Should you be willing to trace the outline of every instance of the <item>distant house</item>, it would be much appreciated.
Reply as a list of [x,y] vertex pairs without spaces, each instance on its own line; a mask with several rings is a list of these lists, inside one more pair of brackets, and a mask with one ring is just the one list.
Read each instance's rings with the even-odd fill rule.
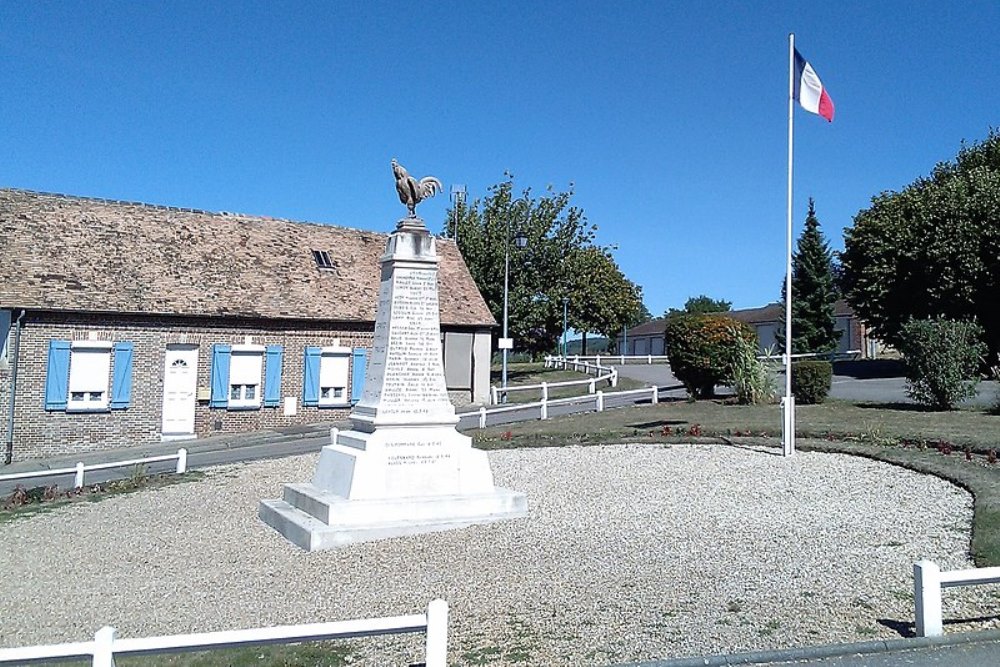
[[[843,300],[839,300],[834,303],[835,330],[840,337],[835,352],[844,354],[853,352],[863,357],[875,356],[876,349],[875,342],[869,339],[865,326],[856,316],[849,304]],[[763,307],[732,311],[727,314],[754,327],[758,337],[761,353],[771,350],[780,355],[783,351],[777,343],[777,332],[784,327],[783,316],[785,305],[781,303],[773,303]]]
[[[372,342],[380,276],[379,262],[387,235],[321,224],[3,189],[0,193],[0,237],[5,242],[0,277],[0,426],[7,461],[320,421],[344,418],[362,391],[365,363]],[[486,402],[489,390],[490,334],[496,324],[453,242],[437,239],[444,370],[450,394],[456,403]]]
[[[839,299],[835,304],[835,328],[840,337],[836,353],[856,352],[863,358],[874,357],[882,347],[877,341],[869,337],[865,326],[856,316],[847,302]],[[776,334],[783,325],[782,316],[785,304],[773,303],[763,307],[730,311],[723,314],[751,325],[758,335],[760,353],[764,353],[771,349],[779,354],[783,351],[778,348]],[[626,354],[643,355],[653,355],[664,354],[664,336],[665,320],[658,319],[634,327],[626,332]],[[624,344],[620,335],[618,341],[619,345]]]
[[664,355],[664,336],[665,320],[657,319],[636,326],[627,330],[625,336],[618,336],[618,349],[627,355]]

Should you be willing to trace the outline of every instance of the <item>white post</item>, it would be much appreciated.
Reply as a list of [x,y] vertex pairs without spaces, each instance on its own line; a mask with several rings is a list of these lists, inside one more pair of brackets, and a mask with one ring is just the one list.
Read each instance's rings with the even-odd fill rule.
[[84,465],[81,461],[76,464],[75,480],[74,483],[75,488],[79,488],[83,487],[84,483]]
[[588,393],[593,394],[595,393],[596,389],[596,381],[592,379],[592,380],[589,381],[588,386]]
[[485,407],[481,406],[479,410],[479,428],[481,429],[486,428],[486,423],[487,411]]
[[647,355],[647,364],[650,365],[652,364],[652,355]]
[[331,427],[330,432],[330,439],[331,445],[337,445],[339,436],[339,429],[336,427]]
[[177,455],[177,459],[176,474],[185,474],[187,467],[187,457],[188,451],[184,448],[179,448]]
[[621,365],[625,365],[625,356],[623,353],[621,356]]
[[942,605],[941,598],[940,569],[936,564],[928,560],[921,560],[913,565],[914,577],[914,595],[916,635],[922,637],[934,637],[943,635]]
[[548,386],[546,382],[541,382],[541,390],[542,402],[546,402],[548,399]]
[[548,402],[547,398],[541,402],[540,407],[540,419],[545,421],[548,417]]
[[792,456],[795,452],[794,438],[795,426],[795,415],[794,411],[795,401],[794,396],[781,397],[782,423],[782,430],[783,434],[782,443],[783,456]]
[[115,667],[113,648],[116,631],[114,627],[106,626],[99,629],[95,635],[94,644],[93,667]]
[[613,369],[610,380],[610,385],[612,388],[616,388],[618,384],[618,373],[617,369]]
[[792,374],[792,267],[792,235],[793,169],[794,69],[794,34],[789,34],[789,84],[788,107],[788,161],[787,184],[786,254],[785,303],[785,388],[782,442],[784,456],[794,455],[794,403],[791,386]]
[[596,408],[597,412],[602,412],[604,409],[604,396],[603,391],[596,391]]
[[425,663],[425,667],[447,667],[447,638],[448,616],[448,604],[444,600],[435,599],[428,606],[426,615],[427,619],[427,629]]
[[658,387],[654,386],[652,389],[652,404],[658,404]]
[[496,386],[491,386],[490,389],[491,401],[491,405],[498,405],[498,394]]
[[597,369],[597,371],[599,374],[601,358],[599,354],[597,354],[595,360],[596,365]]

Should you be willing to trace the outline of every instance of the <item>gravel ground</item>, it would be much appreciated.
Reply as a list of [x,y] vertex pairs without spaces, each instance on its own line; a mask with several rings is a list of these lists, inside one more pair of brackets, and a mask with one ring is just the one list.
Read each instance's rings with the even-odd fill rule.
[[[973,506],[969,494],[939,479],[851,456],[802,452],[789,461],[766,451],[720,446],[628,445],[497,451],[489,453],[498,485],[527,492],[531,514],[526,519],[309,554],[298,550],[257,519],[258,499],[279,496],[282,483],[311,480],[317,455],[216,468],[204,480],[67,507],[0,525],[0,646],[87,640],[100,625],[116,625],[121,638],[416,613],[438,596],[450,603],[449,658],[454,665],[605,665],[618,662],[895,637],[912,621],[912,561],[927,556],[946,569],[971,567],[967,554]],[[422,660],[421,636],[355,641],[356,665],[404,665]],[[946,618],[970,618],[1000,614],[1000,598],[987,587],[954,589],[945,593]]]

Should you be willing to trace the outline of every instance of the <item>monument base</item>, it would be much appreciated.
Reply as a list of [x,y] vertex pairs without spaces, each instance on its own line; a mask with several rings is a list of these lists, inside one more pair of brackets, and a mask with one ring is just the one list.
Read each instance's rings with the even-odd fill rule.
[[500,488],[485,493],[358,500],[350,500],[307,483],[285,485],[282,500],[262,500],[259,507],[259,517],[293,543],[307,551],[330,549],[354,543],[455,529],[473,525],[522,517],[527,514],[527,502],[524,494]]

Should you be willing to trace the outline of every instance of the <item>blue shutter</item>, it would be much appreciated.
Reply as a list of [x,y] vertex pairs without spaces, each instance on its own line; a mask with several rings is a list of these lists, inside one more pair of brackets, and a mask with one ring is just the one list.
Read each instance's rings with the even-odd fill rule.
[[321,352],[321,348],[317,347],[305,347],[303,382],[303,406],[318,406],[319,398],[319,383]]
[[366,368],[366,348],[353,348],[352,365],[351,373],[352,379],[351,400],[352,404],[356,404],[362,397],[364,387]]
[[50,340],[48,354],[48,359],[45,392],[45,410],[65,410],[67,406],[70,353],[70,341],[64,340]]
[[114,345],[114,364],[110,405],[110,409],[123,409],[129,407],[132,383],[133,342],[119,342]]
[[283,347],[278,345],[273,345],[266,347],[264,395],[263,405],[266,407],[277,407],[280,402]]
[[215,344],[213,347],[211,373],[211,395],[209,407],[214,408],[224,408],[228,405],[229,389],[229,377],[231,346],[223,344]]

